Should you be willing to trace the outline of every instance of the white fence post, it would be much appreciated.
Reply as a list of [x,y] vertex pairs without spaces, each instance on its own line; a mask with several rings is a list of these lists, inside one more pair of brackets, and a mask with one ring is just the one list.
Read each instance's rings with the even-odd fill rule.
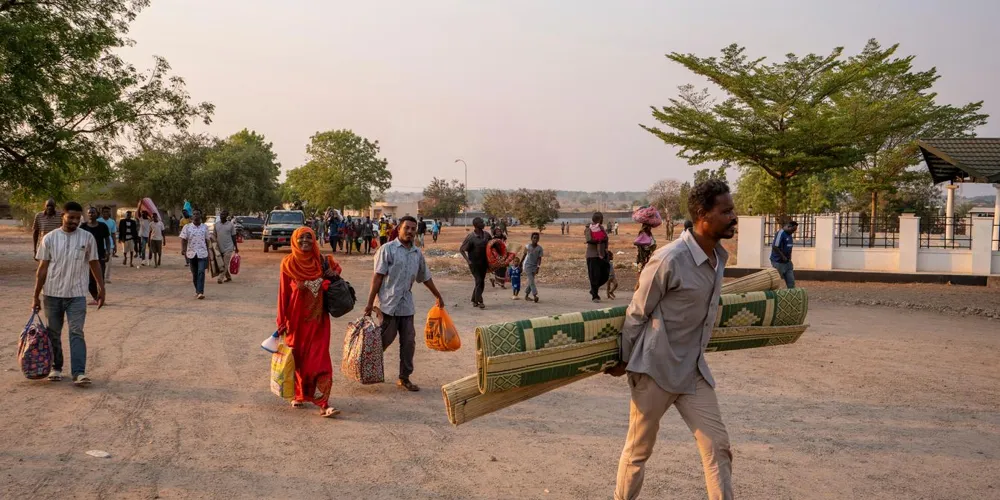
[[820,270],[833,270],[833,257],[834,249],[837,245],[835,234],[835,215],[817,215],[815,218],[815,238],[814,242],[815,254],[815,269]]
[[902,273],[916,273],[919,248],[919,223],[920,219],[914,214],[901,214],[899,222],[899,258],[898,271]]
[[762,261],[762,252],[764,237],[764,220],[762,216],[739,216],[737,250],[737,266],[743,268],[761,268],[763,264]]
[[972,222],[972,239],[971,243],[972,251],[972,273],[975,275],[989,276],[991,274],[992,256],[992,246],[993,220],[990,218],[985,218],[975,217]]

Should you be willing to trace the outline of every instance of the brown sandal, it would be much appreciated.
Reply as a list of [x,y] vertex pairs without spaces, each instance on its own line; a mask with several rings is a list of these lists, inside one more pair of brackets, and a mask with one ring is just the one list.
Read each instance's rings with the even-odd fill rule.
[[321,409],[320,416],[324,418],[332,418],[340,414],[342,412],[338,409],[331,407],[327,407],[329,408]]

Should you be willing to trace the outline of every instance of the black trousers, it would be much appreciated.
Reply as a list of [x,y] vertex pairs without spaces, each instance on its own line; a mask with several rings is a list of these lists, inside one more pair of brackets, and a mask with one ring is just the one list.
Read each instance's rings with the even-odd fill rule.
[[470,270],[474,278],[474,283],[475,283],[471,299],[474,304],[480,304],[484,303],[483,298],[483,292],[485,288],[485,282],[488,271],[486,267],[481,267],[470,266]]
[[393,316],[383,314],[383,320],[381,326],[381,332],[383,351],[387,350],[398,335],[400,348],[399,379],[408,379],[414,370],[415,337],[414,316]]
[[599,257],[587,258],[588,277],[590,284],[590,291],[592,298],[600,298],[599,290],[608,280],[610,268],[605,260]]
[[[94,300],[97,300],[98,296],[98,291],[96,279],[95,279],[93,274],[88,267],[88,275],[89,279],[88,288],[89,292]],[[102,277],[106,275],[106,266],[107,264],[103,259],[99,261],[102,274]]]

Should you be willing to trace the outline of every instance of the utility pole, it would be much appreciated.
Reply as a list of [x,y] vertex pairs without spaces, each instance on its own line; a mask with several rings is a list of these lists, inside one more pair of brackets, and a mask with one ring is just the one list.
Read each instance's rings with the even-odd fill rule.
[[464,224],[467,229],[468,225],[468,206],[469,202],[468,189],[468,168],[467,163],[462,159],[460,158],[455,160],[455,164],[460,162],[463,164],[465,177],[464,189],[466,201],[463,207],[463,212]]

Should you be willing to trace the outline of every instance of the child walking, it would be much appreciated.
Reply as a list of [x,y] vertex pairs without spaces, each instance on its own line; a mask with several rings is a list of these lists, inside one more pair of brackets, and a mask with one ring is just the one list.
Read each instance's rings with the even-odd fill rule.
[[519,294],[521,287],[521,276],[520,259],[514,257],[507,270],[507,276],[510,282],[513,295],[512,296],[512,300],[519,300]]
[[531,300],[531,295],[536,304],[538,301],[538,292],[535,280],[541,266],[543,254],[543,250],[539,243],[541,233],[535,232],[531,234],[531,243],[525,246],[523,251],[524,255],[522,261],[522,270],[527,281],[525,289],[525,300]]
[[607,254],[607,260],[610,267],[609,278],[607,284],[606,293],[609,300],[615,299],[615,292],[618,287],[618,281],[617,281],[614,263],[614,253],[609,251]]

